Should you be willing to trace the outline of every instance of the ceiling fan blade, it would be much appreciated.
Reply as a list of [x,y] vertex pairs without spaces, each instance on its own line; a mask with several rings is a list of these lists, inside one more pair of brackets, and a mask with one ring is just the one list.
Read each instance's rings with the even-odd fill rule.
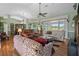
[[46,17],[44,14],[43,17]]
[[42,15],[42,13],[39,13],[39,15]]
[[39,13],[39,15],[46,15],[48,13]]
[[48,13],[39,13],[40,16],[47,17],[45,15]]
[[46,17],[44,14],[41,14],[41,16]]
[[42,13],[42,16],[45,17],[46,17],[46,14],[48,13]]
[[43,15],[46,15],[48,13],[43,13]]

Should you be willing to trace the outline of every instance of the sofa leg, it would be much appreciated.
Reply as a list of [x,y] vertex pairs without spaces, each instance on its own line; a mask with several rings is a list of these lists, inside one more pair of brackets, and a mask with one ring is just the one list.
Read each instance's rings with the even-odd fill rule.
[[52,47],[51,56],[55,53],[55,49],[53,48]]

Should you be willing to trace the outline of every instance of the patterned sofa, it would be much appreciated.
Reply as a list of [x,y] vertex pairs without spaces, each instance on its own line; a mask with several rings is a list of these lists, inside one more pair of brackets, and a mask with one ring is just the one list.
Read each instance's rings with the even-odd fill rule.
[[52,38],[56,40],[63,41],[64,37],[65,39],[65,34],[64,30],[55,30],[51,31],[48,31],[50,32],[43,35],[48,38]]
[[39,43],[33,40],[26,38],[23,37],[19,35],[15,35],[17,36],[14,36],[14,47],[21,56],[48,56],[52,55],[52,53],[53,43],[51,42],[45,45],[44,47]]
[[62,41],[63,41],[64,37],[65,39],[65,34],[64,30],[54,30],[53,32],[52,30],[52,35],[58,38],[56,39]]

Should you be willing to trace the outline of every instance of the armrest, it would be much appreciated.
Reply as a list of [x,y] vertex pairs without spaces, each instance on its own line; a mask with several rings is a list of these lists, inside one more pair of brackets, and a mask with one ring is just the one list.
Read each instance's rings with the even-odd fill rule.
[[54,40],[52,41],[59,42],[64,42],[59,40]]

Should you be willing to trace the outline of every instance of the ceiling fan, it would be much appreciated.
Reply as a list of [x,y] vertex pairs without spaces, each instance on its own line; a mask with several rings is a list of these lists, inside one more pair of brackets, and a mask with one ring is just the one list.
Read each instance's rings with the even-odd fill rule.
[[77,9],[77,16],[76,14],[73,18],[73,20],[78,20],[79,18],[79,3],[76,3],[72,6],[76,9],[75,10]]
[[39,3],[39,14],[37,15],[44,17],[46,17],[47,13],[45,13],[41,12],[41,3]]
[[75,11],[77,8],[77,3],[74,3],[73,7]]

